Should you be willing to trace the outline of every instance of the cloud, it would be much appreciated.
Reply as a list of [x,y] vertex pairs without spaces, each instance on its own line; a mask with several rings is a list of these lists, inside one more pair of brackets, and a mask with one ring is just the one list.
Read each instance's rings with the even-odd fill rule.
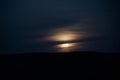
[[43,31],[47,33],[40,33],[40,35],[43,34],[44,36],[36,39],[34,40],[38,42],[45,41],[74,41],[78,40],[83,39],[83,38],[88,36],[87,33],[86,31],[85,33],[85,27],[81,27],[83,26],[79,24],[73,24],[75,25],[64,26],[53,28],[47,31]]

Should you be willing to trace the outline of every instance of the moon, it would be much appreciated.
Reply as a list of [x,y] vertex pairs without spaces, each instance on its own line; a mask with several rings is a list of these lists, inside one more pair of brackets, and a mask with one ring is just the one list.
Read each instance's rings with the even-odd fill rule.
[[61,43],[63,44],[58,44],[56,47],[59,53],[60,52],[68,52],[73,51],[77,49],[78,43]]
[[63,49],[67,49],[74,48],[76,45],[76,43],[65,43],[57,45],[57,47]]
[[68,48],[72,46],[68,43],[63,43],[65,44],[61,44],[60,47],[63,48]]

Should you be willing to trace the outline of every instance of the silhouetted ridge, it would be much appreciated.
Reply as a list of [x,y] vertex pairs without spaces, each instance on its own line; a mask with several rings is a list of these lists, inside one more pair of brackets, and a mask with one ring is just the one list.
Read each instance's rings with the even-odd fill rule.
[[82,52],[78,52],[60,53],[43,53],[38,52],[32,53],[18,54],[2,55],[0,56],[1,61],[1,65],[3,72],[5,76],[8,75],[12,75],[12,77],[23,78],[29,79],[27,78],[37,79],[35,78],[39,79],[43,78],[45,79],[48,77],[56,78],[57,80],[61,80],[61,78],[67,77],[66,80],[69,79],[73,79],[74,73],[76,77],[78,75],[82,80],[85,79],[85,80],[89,78],[90,79],[94,79],[97,75],[99,79],[103,80],[105,76],[107,79],[112,77],[112,73],[114,73],[114,74],[119,72],[120,64],[120,54],[110,53],[105,53],[90,51],[92,52],[86,51],[80,51]]

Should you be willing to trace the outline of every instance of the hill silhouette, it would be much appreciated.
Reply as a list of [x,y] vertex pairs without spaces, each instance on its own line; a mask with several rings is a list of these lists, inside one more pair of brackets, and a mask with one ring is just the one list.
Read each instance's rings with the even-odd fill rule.
[[120,61],[120,54],[118,53],[106,53],[98,52],[90,51],[92,52],[86,51],[82,51],[80,52],[76,52],[58,53],[52,53],[46,52],[48,53],[39,52],[16,54],[2,55],[0,56],[1,66],[1,72],[3,76],[6,76],[3,78],[8,78],[9,75],[9,79],[14,78],[18,80],[19,79],[23,79],[42,80],[48,79],[63,80],[67,80],[71,79],[74,80],[78,78],[79,80],[82,79],[86,80],[86,79],[107,80],[113,78],[113,75],[116,74],[116,76],[119,75]]

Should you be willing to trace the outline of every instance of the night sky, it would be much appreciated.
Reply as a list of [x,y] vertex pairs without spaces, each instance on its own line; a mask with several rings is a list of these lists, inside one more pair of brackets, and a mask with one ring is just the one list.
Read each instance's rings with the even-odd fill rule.
[[[118,30],[119,26],[119,19],[118,4],[117,0],[3,0],[2,3],[2,10],[3,14],[1,14],[2,23],[1,24],[1,29],[2,35],[1,40],[1,46],[0,44],[1,49],[0,53],[14,53],[33,52],[45,52],[74,51],[85,51],[116,52],[120,52],[119,45],[119,34]],[[73,45],[68,49],[64,48],[63,50],[60,50],[58,46],[62,44],[66,44],[67,43]]]

